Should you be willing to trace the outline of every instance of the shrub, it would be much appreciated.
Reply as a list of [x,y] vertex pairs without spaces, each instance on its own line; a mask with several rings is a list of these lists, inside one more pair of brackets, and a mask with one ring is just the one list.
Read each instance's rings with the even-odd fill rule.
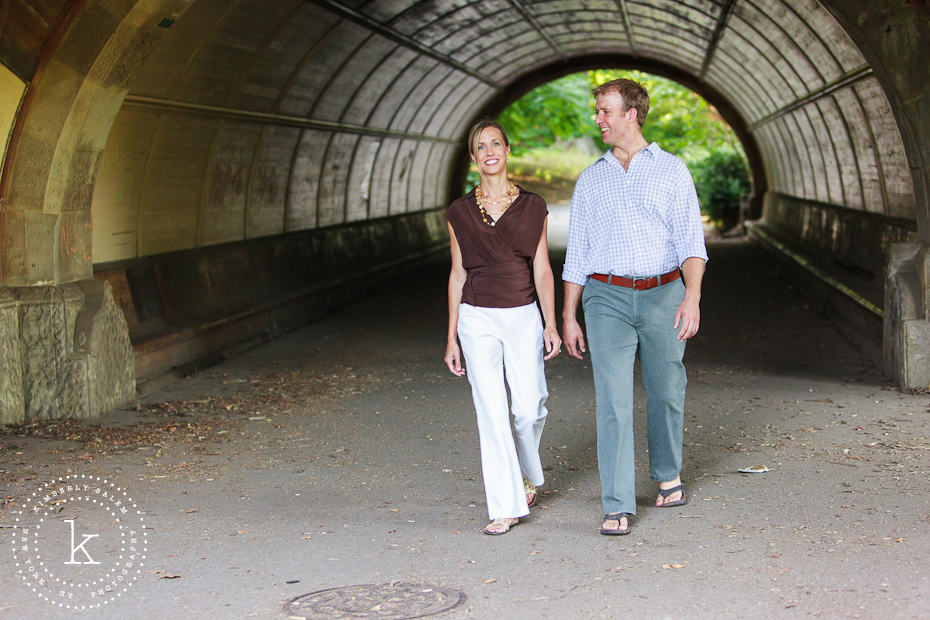
[[702,211],[717,228],[727,230],[739,223],[739,211],[742,197],[750,192],[751,188],[744,160],[740,153],[731,149],[721,149],[710,152],[707,156],[693,164],[691,168]]

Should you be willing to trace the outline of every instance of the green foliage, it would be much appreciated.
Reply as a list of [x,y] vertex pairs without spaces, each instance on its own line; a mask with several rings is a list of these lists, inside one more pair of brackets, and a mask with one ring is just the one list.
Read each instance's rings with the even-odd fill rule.
[[594,123],[595,111],[591,89],[598,84],[620,77],[629,77],[643,85],[650,94],[651,104],[643,129],[644,137],[683,159],[693,173],[703,212],[720,227],[727,227],[737,222],[740,197],[750,189],[742,148],[734,133],[714,107],[697,94],[674,81],[638,71],[592,70],[566,76],[530,91],[507,108],[498,119],[507,130],[514,156],[511,170],[518,177],[556,183],[553,179],[574,179],[584,166],[594,160],[588,154],[567,156],[556,143],[587,137],[600,149],[604,149],[599,130]]
[[745,164],[741,154],[731,149],[721,149],[712,152],[706,157],[692,166],[692,170],[702,210],[717,227],[726,230],[739,223],[739,211],[742,196],[750,191],[750,185],[747,177]]
[[511,105],[497,119],[506,129],[514,152],[518,152],[523,148],[532,148],[588,134],[599,136],[599,132],[591,132],[593,107],[590,87],[584,73],[565,76],[536,88],[527,93]]
[[741,147],[734,133],[715,109],[696,93],[671,80],[638,71],[593,70],[588,72],[589,82],[592,88],[597,85],[616,78],[627,77],[640,83],[650,95],[650,108],[642,131],[647,141],[655,141],[665,150],[680,157],[690,166],[702,160],[712,152],[722,149],[740,151]]

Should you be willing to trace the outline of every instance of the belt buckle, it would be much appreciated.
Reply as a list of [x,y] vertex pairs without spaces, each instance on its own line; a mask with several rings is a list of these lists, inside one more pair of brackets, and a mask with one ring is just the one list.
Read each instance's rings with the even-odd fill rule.
[[[633,288],[636,290],[646,290],[654,287],[658,285],[659,280],[659,276],[652,276],[648,277],[640,278],[636,277],[632,278],[633,282]],[[648,283],[653,280],[657,281],[653,286]]]

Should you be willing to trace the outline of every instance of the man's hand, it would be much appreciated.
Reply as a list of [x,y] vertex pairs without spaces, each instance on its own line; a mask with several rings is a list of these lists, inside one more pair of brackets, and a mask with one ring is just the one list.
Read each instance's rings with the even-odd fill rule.
[[577,320],[565,320],[563,323],[563,343],[567,348],[569,355],[578,359],[582,359],[582,354],[586,352],[585,342],[582,329]]
[[681,303],[676,312],[674,328],[678,330],[678,339],[683,342],[695,335],[698,331],[700,324],[700,316],[699,303],[690,299],[686,296],[685,300]]
[[702,258],[692,257],[685,260],[681,266],[682,275],[686,290],[683,302],[679,306],[676,312],[674,328],[679,330],[678,339],[683,342],[695,335],[698,331],[700,324],[700,311],[699,306],[701,295],[702,280],[705,269],[705,263]]
[[586,350],[583,332],[576,318],[576,313],[584,287],[574,283],[566,281],[564,285],[563,320],[563,343],[567,348],[569,355],[578,359],[582,359],[582,355]]

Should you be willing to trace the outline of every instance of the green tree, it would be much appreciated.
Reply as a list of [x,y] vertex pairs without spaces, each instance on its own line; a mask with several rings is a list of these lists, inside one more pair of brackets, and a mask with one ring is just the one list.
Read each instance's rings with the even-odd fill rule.
[[726,147],[711,152],[704,158],[691,166],[700,203],[703,211],[718,228],[728,230],[739,223],[739,211],[742,197],[750,191],[750,186],[746,171],[746,167],[741,153]]
[[508,107],[497,119],[507,130],[513,146],[530,148],[549,145],[559,140],[566,140],[588,134],[595,135],[586,129],[592,125],[593,106],[590,87],[585,74],[581,73],[566,76],[533,89]]

